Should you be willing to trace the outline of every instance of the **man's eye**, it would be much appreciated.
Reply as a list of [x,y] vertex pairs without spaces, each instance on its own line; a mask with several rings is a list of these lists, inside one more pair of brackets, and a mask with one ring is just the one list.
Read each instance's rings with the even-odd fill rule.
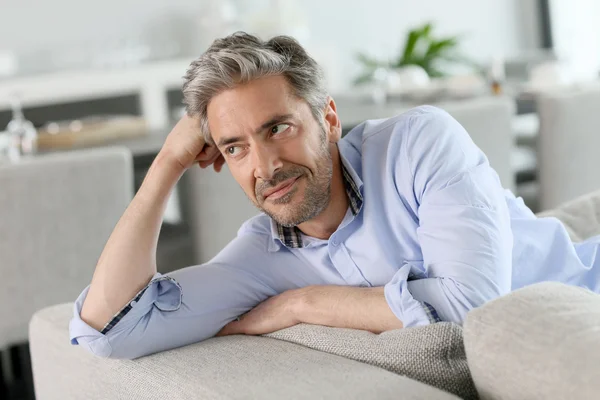
[[278,124],[271,129],[271,133],[274,135],[280,134],[281,133],[285,131],[289,128],[289,125],[287,124]]
[[238,154],[240,150],[240,147],[238,146],[231,146],[227,148],[226,151],[229,155],[234,156]]

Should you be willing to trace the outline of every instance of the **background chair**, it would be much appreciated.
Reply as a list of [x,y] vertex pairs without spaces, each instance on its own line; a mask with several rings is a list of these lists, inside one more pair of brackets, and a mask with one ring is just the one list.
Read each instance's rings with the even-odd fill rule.
[[68,152],[36,157],[16,164],[0,165],[0,269],[2,277],[0,283],[0,339],[0,349],[26,342],[28,338],[28,323],[35,311],[53,304],[74,300],[85,286],[89,285],[98,258],[114,226],[131,199],[133,192],[132,160],[129,151],[123,148],[99,149]]
[[198,167],[194,167],[187,171],[182,179],[182,188],[186,191],[182,198],[183,217],[189,224],[193,239],[195,261],[200,264],[207,262],[229,243],[236,235],[243,222],[260,212],[246,196],[225,165],[220,173],[216,173],[212,168],[202,169]]
[[506,189],[515,190],[515,172],[511,165],[511,155],[515,147],[515,141],[512,129],[512,123],[515,113],[514,101],[506,97],[483,97],[470,100],[451,102],[439,105],[455,118],[467,131],[476,145],[486,154],[491,165],[497,172],[503,185]]
[[540,95],[538,103],[538,111],[540,118],[540,132],[538,142],[540,201],[542,210],[552,208],[568,200],[600,188],[600,85],[591,85],[584,88],[557,90]]

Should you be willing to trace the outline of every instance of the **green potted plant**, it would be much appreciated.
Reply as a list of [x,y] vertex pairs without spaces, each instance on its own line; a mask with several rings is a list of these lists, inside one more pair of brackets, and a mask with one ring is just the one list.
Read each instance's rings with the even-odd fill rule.
[[354,84],[360,84],[372,81],[377,71],[382,68],[390,70],[397,69],[408,66],[417,66],[423,69],[430,78],[440,78],[448,75],[444,68],[450,64],[459,64],[468,65],[472,67],[477,65],[460,54],[459,49],[459,36],[437,37],[433,34],[433,23],[427,23],[422,26],[411,30],[407,34],[402,52],[395,60],[388,62],[375,59],[363,53],[359,53],[357,56],[358,61],[363,65],[364,71],[354,79]]

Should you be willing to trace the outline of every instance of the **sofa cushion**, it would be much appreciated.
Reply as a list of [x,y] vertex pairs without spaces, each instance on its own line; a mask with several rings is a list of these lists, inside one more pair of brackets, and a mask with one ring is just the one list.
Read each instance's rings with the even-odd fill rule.
[[122,399],[157,399],[161,400],[198,399],[224,400],[235,399],[358,399],[417,399],[453,400],[457,397],[432,387],[369,365],[322,352],[314,351],[299,345],[269,338],[240,335],[220,337],[133,360],[103,359],[92,355],[80,347],[71,345],[67,333],[69,319],[72,317],[73,303],[68,303],[47,308],[37,312],[32,318],[30,326],[30,345],[36,398],[69,400]]
[[444,322],[426,326],[394,330],[376,334],[367,331],[305,324],[301,324],[265,335],[269,337],[296,343],[314,349],[371,364],[441,389],[467,399],[477,396],[470,374],[464,350],[461,327],[455,324]]
[[464,326],[464,338],[467,357],[475,385],[482,399],[583,399],[600,398],[600,296],[586,289],[550,282],[545,282],[526,287],[490,302],[468,313]]

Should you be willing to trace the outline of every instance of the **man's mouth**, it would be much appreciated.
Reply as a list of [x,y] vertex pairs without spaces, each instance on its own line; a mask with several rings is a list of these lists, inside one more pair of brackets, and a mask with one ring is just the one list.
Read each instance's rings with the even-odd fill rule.
[[282,182],[276,186],[265,191],[263,195],[265,199],[274,200],[280,198],[286,194],[292,189],[299,177],[294,177]]

